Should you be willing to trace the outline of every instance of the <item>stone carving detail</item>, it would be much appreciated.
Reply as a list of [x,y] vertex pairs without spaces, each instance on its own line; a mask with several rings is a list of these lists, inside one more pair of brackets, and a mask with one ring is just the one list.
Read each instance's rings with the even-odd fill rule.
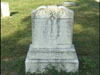
[[69,18],[67,16],[70,14],[67,12],[66,11],[65,9],[67,9],[61,6],[60,7],[54,6],[56,7],[52,6],[54,7],[47,7],[46,6],[39,8],[36,12],[35,17],[38,18]]
[[[32,38],[34,47],[36,47],[36,45],[40,47],[40,45],[42,49],[44,47],[48,48],[53,47],[51,48],[58,47],[60,45],[62,45],[66,47],[69,45],[70,48],[71,46],[72,40],[72,36],[73,16],[74,14],[72,13],[74,12],[68,9],[63,6],[42,6],[38,8],[32,12],[32,21],[33,29],[32,33],[36,36],[32,36],[34,37]],[[66,38],[70,40],[68,41],[65,40],[64,42],[65,37]],[[42,40],[39,40],[41,36]],[[35,35],[37,33],[39,35]],[[40,28],[42,29],[39,29]],[[54,46],[51,46],[52,45]]]

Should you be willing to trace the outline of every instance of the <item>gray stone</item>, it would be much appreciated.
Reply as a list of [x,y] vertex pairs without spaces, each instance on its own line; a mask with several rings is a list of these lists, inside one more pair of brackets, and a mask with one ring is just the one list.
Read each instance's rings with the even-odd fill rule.
[[1,2],[1,16],[4,17],[9,17],[10,16],[9,7],[9,3],[7,2]]
[[74,2],[70,2],[64,1],[63,4],[65,6],[75,6],[77,4]]
[[28,53],[26,58],[25,65],[25,71],[28,72],[32,73],[38,71],[36,70],[40,70],[41,72],[45,71],[45,67],[49,64],[53,66],[56,66],[57,70],[61,70],[61,69],[67,72],[75,72],[77,71],[79,66],[79,62],[77,56],[74,46],[74,44],[72,44],[73,28],[73,24],[74,12],[71,10],[63,6],[42,6],[34,10],[33,10],[31,15],[32,19],[32,44],[30,45]]
[[40,49],[36,49],[31,46],[33,45],[30,45],[28,57],[30,60],[33,59],[75,59],[76,57],[76,55],[74,45],[72,46],[74,47],[67,49],[69,48],[67,48],[62,49],[64,48],[59,49],[61,48],[57,49],[52,48],[54,49],[41,49],[41,52]]
[[59,72],[61,69],[67,72],[74,72],[78,70],[79,64],[77,56],[75,52],[75,50],[73,47],[71,52],[70,49],[67,49],[59,51],[58,50],[58,54],[56,51],[52,52],[50,51],[46,52],[42,51],[43,52],[39,51],[33,51],[34,49],[33,50],[32,46],[31,44],[26,58],[25,64],[27,65],[25,65],[26,71],[27,72],[33,73],[37,71],[38,70],[42,72],[43,72],[45,71],[45,67],[49,66],[47,65],[49,64],[56,67],[56,68]]
[[34,48],[62,48],[60,47],[65,48],[71,48],[72,44],[72,40],[73,24],[73,17],[74,13],[73,11],[66,8],[62,6],[56,7],[58,6],[52,6],[44,7],[46,6],[42,6],[37,9],[32,11],[32,44]]
[[33,73],[37,71],[38,70],[42,72],[44,72],[46,67],[49,65],[54,66],[55,66],[58,71],[62,70],[68,72],[76,72],[77,71],[79,67],[79,63],[77,57],[74,59],[66,59],[68,60],[64,59],[56,59],[58,60],[54,59],[40,59],[34,60],[33,58],[33,60],[28,58],[27,56],[25,63],[26,65],[25,66],[26,70],[26,74],[28,72]]

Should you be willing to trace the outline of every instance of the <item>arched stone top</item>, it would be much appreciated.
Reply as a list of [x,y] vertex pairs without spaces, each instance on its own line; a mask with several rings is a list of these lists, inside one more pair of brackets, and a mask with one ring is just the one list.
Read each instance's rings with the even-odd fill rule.
[[74,12],[73,11],[69,9],[64,6],[41,6],[39,7],[31,12],[33,13],[31,14],[32,18],[52,18],[50,17],[57,18],[73,18],[74,16]]

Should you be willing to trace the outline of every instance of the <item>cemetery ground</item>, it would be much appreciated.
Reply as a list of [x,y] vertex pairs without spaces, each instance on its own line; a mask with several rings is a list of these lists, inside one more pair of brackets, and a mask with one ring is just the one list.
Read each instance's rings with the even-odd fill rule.
[[[1,71],[2,75],[25,75],[25,61],[26,55],[32,40],[31,17],[31,11],[36,8],[42,5],[53,5],[51,4],[57,5],[61,5],[64,0],[9,0],[10,10],[11,16],[6,18],[3,18],[1,21]],[[74,22],[74,29],[73,38],[73,42],[75,45],[76,50],[79,60],[80,63],[79,70],[78,72],[74,74],[70,73],[70,74],[63,71],[59,72],[54,69],[46,69],[46,72],[43,74],[32,74],[35,75],[99,75],[99,54],[99,3],[98,3],[94,0],[70,0],[77,3],[76,6],[71,6],[67,8],[73,9],[75,13]],[[4,1],[9,1],[7,0],[1,0]]]

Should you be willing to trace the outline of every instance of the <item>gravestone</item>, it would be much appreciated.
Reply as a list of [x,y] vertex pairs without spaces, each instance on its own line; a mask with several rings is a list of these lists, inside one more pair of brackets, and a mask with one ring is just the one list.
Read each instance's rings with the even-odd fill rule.
[[63,4],[65,6],[75,6],[77,4],[74,2],[70,2],[64,1]]
[[96,2],[100,2],[100,0],[95,0]]
[[32,23],[32,43],[29,48],[29,50],[26,57],[25,66],[25,71],[28,72],[33,73],[37,71],[38,70],[42,72],[45,71],[45,67],[49,66],[47,65],[55,66],[58,71],[61,70],[63,70],[67,72],[75,72],[77,71],[79,66],[79,62],[77,56],[74,45],[72,42],[73,32],[73,24],[74,12],[71,10],[63,6],[43,6],[39,7],[35,10],[33,10],[31,15]]
[[1,2],[1,16],[4,17],[9,17],[10,16],[9,7],[9,3],[7,2]]

